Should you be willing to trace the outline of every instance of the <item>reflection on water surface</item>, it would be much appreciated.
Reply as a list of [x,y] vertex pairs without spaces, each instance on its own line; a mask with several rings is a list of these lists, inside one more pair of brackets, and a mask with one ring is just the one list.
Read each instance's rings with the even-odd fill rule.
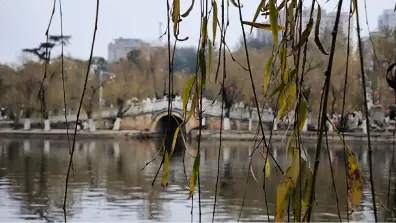
[[[193,205],[193,220],[198,222],[198,198],[197,193],[193,200],[188,200],[188,180],[192,170],[193,158],[196,154],[196,141],[188,146],[189,155],[184,156],[186,177],[183,166],[183,152],[176,152],[170,162],[169,187],[164,189],[159,186],[162,174],[162,170],[153,189],[151,184],[161,160],[159,157],[142,171],[142,167],[157,154],[161,142],[155,141],[77,141],[73,164],[73,173],[70,179],[67,207],[68,221],[191,221],[190,211]],[[27,140],[15,140],[7,139],[0,141],[1,154],[0,161],[0,214],[3,221],[63,221],[63,210],[62,212],[65,179],[69,156],[67,141]],[[221,152],[220,165],[220,175],[216,214],[216,221],[234,221],[238,219],[246,182],[247,169],[252,143],[248,142],[232,143],[223,142],[224,147]],[[276,188],[281,179],[281,174],[271,162],[272,171],[266,185],[267,189],[268,207],[266,207],[262,188],[264,163],[261,154],[255,153],[252,164],[259,185],[250,176],[247,188],[247,195],[241,218],[242,221],[267,221],[267,208],[272,221],[275,208]],[[212,215],[217,169],[218,142],[202,142],[201,173],[201,187],[202,221],[211,221]],[[317,181],[316,205],[314,211],[314,221],[338,221],[337,210],[328,161],[327,154],[322,153],[319,175]],[[379,147],[373,152],[375,184],[377,194],[382,203],[386,205],[387,201],[388,173],[391,161],[392,147]],[[335,147],[330,150],[339,197],[342,217],[346,220],[345,187],[345,174],[343,166],[343,153],[342,148]],[[370,190],[366,182],[360,211],[352,214],[349,220],[358,221],[373,221]],[[367,147],[352,146],[365,176],[368,180],[367,157]],[[283,145],[274,145],[274,155],[282,167],[286,168],[289,161]],[[311,161],[314,155],[313,146],[306,145],[309,158]],[[379,208],[382,217],[385,210]],[[390,200],[392,205],[394,200],[393,195]]]

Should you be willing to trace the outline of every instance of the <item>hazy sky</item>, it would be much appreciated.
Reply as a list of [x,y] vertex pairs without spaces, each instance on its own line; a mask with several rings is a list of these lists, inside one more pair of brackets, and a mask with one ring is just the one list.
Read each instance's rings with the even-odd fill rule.
[[[158,42],[159,32],[159,23],[163,21],[163,31],[166,24],[166,0],[100,0],[98,33],[95,45],[94,55],[107,58],[107,45],[115,38],[121,37],[128,38],[139,38],[151,42]],[[45,41],[45,34],[52,8],[53,0],[0,0],[0,28],[2,35],[2,40],[0,44],[0,63],[17,63],[21,55],[21,49],[35,46]],[[64,51],[74,57],[87,59],[89,55],[94,24],[96,0],[62,0],[64,28],[64,35],[72,35],[71,43]],[[189,40],[181,45],[195,45],[199,36],[199,1],[196,1],[195,7],[190,16],[182,21],[180,37],[188,36]],[[385,9],[394,7],[395,0],[366,0],[367,4],[370,30],[375,30],[377,26],[377,17]],[[230,5],[231,23],[227,37],[230,46],[234,46],[240,37],[241,28],[238,22],[238,9]],[[250,20],[260,0],[241,0],[243,7],[244,20]],[[58,1],[50,34],[60,34],[60,22]],[[367,34],[367,29],[364,11],[364,0],[359,0],[360,17],[364,34]],[[324,4],[325,0],[319,0],[323,8],[329,11],[334,11],[338,0],[329,0],[328,4]],[[181,0],[182,11],[186,10],[192,0]],[[344,10],[348,11],[349,4],[344,6]],[[221,1],[217,0],[219,6]]]

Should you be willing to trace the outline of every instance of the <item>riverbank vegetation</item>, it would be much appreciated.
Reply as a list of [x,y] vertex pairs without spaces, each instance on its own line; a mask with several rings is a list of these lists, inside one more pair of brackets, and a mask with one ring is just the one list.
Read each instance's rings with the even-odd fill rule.
[[[141,100],[147,98],[161,98],[168,93],[167,50],[166,46],[147,46],[130,51],[127,58],[111,63],[100,57],[95,57],[88,81],[86,97],[83,108],[89,113],[99,108],[99,88],[103,86],[103,93],[104,107],[115,106],[121,101],[125,103],[134,98]],[[16,66],[0,65],[0,71],[1,75],[0,80],[1,88],[0,105],[10,110],[16,118],[46,115],[40,113],[43,102],[51,114],[63,113],[62,71],[61,67],[62,61],[60,56],[51,58],[47,70],[48,76],[43,83],[43,73],[47,62],[25,54],[21,65]],[[364,49],[367,54],[373,56],[364,58],[370,66],[366,66],[368,78],[372,83],[374,102],[387,107],[396,100],[393,90],[388,85],[382,74],[396,57],[396,53],[390,51],[396,44],[396,32],[387,30],[383,30],[370,40],[366,40]],[[233,51],[225,51],[226,61],[235,61],[226,64],[227,76],[224,84],[227,91],[229,104],[242,102],[247,106],[254,106],[253,93],[251,89],[249,76],[242,75],[246,70],[247,64],[244,59],[245,55],[244,48],[241,46]],[[311,112],[316,116],[319,110],[322,92],[323,72],[327,65],[327,57],[316,46],[313,38],[309,38],[307,44],[307,56],[304,71],[304,81],[303,88],[309,90],[309,103]],[[256,87],[256,95],[261,105],[276,108],[276,99],[266,97],[263,89],[264,79],[264,72],[266,65],[262,60],[269,60],[272,54],[272,45],[259,45],[260,41],[255,36],[247,39],[252,76],[255,83],[263,83]],[[76,112],[82,89],[81,83],[85,81],[84,76],[88,61],[77,59],[70,57],[64,57],[64,68],[65,98],[69,109]],[[331,81],[329,109],[340,114],[344,89],[343,85],[347,60],[346,55],[347,38],[344,34],[340,34],[336,45],[333,66],[334,75]],[[355,44],[350,46],[348,85],[349,94],[346,95],[346,111],[363,110],[363,106],[359,62],[359,53]],[[181,48],[181,53],[174,58],[176,71],[174,76],[173,93],[183,95],[184,88],[192,74],[192,65],[183,59],[195,60],[196,48]],[[219,63],[219,49],[212,51],[212,66],[208,74],[208,82],[203,96],[210,100],[221,99],[220,91],[222,74],[217,71],[223,67]],[[331,42],[329,36],[331,31],[327,30],[320,36],[325,51],[329,51]],[[266,87],[269,93],[276,88],[278,80],[272,80]],[[271,79],[279,68],[279,61],[274,61]],[[101,81],[100,72],[105,72]],[[378,60],[384,65],[379,66]],[[41,101],[44,94],[45,102]],[[376,54],[369,53],[375,50]]]

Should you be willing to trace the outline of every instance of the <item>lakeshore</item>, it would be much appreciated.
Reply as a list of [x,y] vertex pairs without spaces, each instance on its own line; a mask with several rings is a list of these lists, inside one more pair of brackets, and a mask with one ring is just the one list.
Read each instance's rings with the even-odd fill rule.
[[[77,130],[77,138],[82,139],[148,139],[160,137],[163,134],[148,132],[150,131],[132,130],[121,130],[117,131],[109,130],[97,130],[93,132],[81,130]],[[4,129],[0,129],[0,137],[7,138],[21,138],[58,139],[67,139],[68,135],[71,139],[74,134],[74,129],[65,130],[67,129],[54,129],[47,131],[40,129],[24,130]],[[221,139],[227,141],[251,141],[256,138],[261,140],[261,132],[258,136],[254,131],[227,130],[229,131],[222,131],[221,135]],[[393,134],[389,132],[385,132],[381,133],[377,132],[371,132],[371,142],[388,143],[393,143]],[[291,135],[293,131],[273,131],[272,136],[270,134],[270,130],[265,132],[266,141],[270,139],[274,141],[278,141],[283,140]],[[368,139],[367,134],[347,132],[344,134],[346,142],[360,142],[367,143]],[[220,139],[220,130],[208,130],[206,129],[201,131],[201,140],[209,141],[218,140]],[[312,131],[301,133],[301,139],[305,141],[310,141],[317,140],[317,132]],[[342,143],[337,133],[333,132],[328,132],[327,134],[329,142],[337,142]],[[194,129],[186,136],[190,139],[194,140],[198,139],[199,134],[199,130]]]

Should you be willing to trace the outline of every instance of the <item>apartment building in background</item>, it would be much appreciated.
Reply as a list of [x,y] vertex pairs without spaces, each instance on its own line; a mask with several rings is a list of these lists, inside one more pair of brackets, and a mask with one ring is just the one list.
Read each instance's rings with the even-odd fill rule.
[[[323,8],[321,12],[320,31],[321,36],[327,30],[333,30],[336,17],[336,12],[331,12],[327,13]],[[346,36],[348,33],[348,28],[349,12],[341,12],[339,25],[338,32],[343,34]],[[302,12],[302,30],[304,30],[309,22],[310,18],[310,8],[304,8]],[[263,30],[257,29],[256,38],[263,39],[267,39],[272,36],[271,32]],[[279,13],[278,22],[279,25],[285,25],[286,17],[285,11],[281,10]],[[313,13],[313,19],[315,25],[317,14],[317,10],[315,9]],[[352,19],[351,22],[351,30],[353,30],[354,24]],[[311,36],[312,38],[314,30],[313,29]],[[265,23],[269,23],[268,19]]]
[[109,62],[114,62],[120,60],[121,58],[126,59],[129,52],[135,49],[137,49],[144,46],[148,46],[148,43],[145,42],[139,39],[124,38],[120,37],[121,38],[114,39],[114,41],[110,43],[109,42],[108,49],[108,58],[107,58]]
[[396,28],[396,14],[393,9],[387,9],[383,11],[378,18],[378,29],[381,30],[385,28],[392,29]]

